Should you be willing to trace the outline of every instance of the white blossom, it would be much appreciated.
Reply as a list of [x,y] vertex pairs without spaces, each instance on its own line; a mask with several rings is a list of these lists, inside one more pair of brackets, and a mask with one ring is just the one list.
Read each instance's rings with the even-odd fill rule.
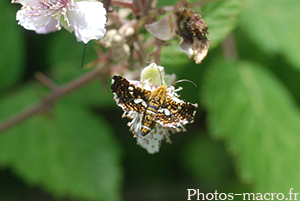
[[[153,154],[159,152],[159,149],[163,140],[166,140],[167,143],[171,143],[171,141],[169,137],[170,135],[169,131],[174,132],[175,132],[175,129],[167,127],[165,127],[158,123],[156,123],[153,129],[145,136],[140,135],[139,132],[140,129],[142,124],[142,120],[143,114],[139,113],[135,111],[131,111],[128,113],[124,112],[123,117],[127,117],[133,119],[128,124],[129,127],[130,125],[130,130],[134,135],[134,136],[137,140],[137,144],[139,145],[148,151],[148,153]],[[130,81],[130,83],[136,86],[141,87],[143,86],[143,88],[152,91],[159,87],[154,85],[153,85],[147,81],[143,83],[142,83],[138,81]],[[175,90],[170,91],[169,89],[167,94],[172,95],[176,94],[178,96],[175,92]],[[173,87],[170,88],[174,89]]]
[[[141,136],[139,131],[142,124],[142,120],[143,114],[139,113],[135,111],[131,111],[128,113],[124,112],[123,117],[127,117],[133,120],[127,124],[130,126],[130,130],[134,135],[137,140],[137,144],[139,145],[148,151],[148,153],[153,154],[159,152],[159,149],[164,139],[167,143],[171,143],[169,131],[174,132],[178,129],[174,128],[166,127],[157,122],[152,130],[145,136]],[[141,81],[135,80],[130,80],[129,82],[134,85],[141,88],[151,91],[153,91],[158,88],[163,84],[167,84],[165,82],[167,79],[169,84],[175,80],[175,75],[164,75],[164,67],[158,66],[154,63],[151,63],[149,66],[145,67],[141,73]],[[167,93],[169,97],[177,98],[178,96],[174,87],[172,86],[167,88]],[[151,79],[148,78],[151,77]]]
[[74,33],[77,38],[77,40],[86,43],[93,39],[99,39],[103,37],[106,32],[105,25],[107,20],[106,17],[106,11],[101,2],[92,0],[79,1],[73,0],[12,0],[12,3],[19,3],[23,6],[17,13],[16,19],[21,26],[28,30],[32,30],[40,34],[44,34],[52,32],[59,30],[63,27],[69,31]]

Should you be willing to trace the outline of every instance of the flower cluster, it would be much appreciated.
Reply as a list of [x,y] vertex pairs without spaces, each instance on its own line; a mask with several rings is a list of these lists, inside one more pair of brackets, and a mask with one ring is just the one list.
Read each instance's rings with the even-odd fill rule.
[[33,30],[39,33],[45,34],[59,30],[63,27],[72,33],[74,31],[77,40],[86,43],[93,39],[99,39],[103,37],[106,32],[105,25],[107,20],[106,17],[106,11],[101,2],[92,0],[79,1],[73,0],[12,0],[12,3],[19,3],[23,6],[17,13],[16,19],[17,19],[19,24],[28,30]]

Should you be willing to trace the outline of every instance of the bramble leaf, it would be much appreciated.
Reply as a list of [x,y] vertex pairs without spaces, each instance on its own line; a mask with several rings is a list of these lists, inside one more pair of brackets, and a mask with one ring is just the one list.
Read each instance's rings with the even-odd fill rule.
[[300,28],[299,24],[300,12],[299,14],[300,1],[296,0],[288,0],[284,1],[278,0],[267,0],[263,1],[259,0],[247,0],[247,4],[246,9],[242,12],[240,21],[240,25],[244,31],[252,41],[254,43],[263,50],[269,54],[275,55],[280,54],[284,56],[295,68],[300,69],[300,59],[299,55],[300,47]]
[[208,125],[212,135],[219,139],[224,139],[228,145],[229,149],[235,157],[239,173],[244,182],[252,184],[257,192],[283,192],[287,191],[292,187],[295,189],[300,189],[299,182],[300,177],[298,173],[300,166],[300,161],[295,159],[299,157],[300,151],[300,119],[299,110],[286,90],[267,70],[258,65],[246,62],[235,64],[223,61],[214,63],[210,71],[206,76],[206,81],[203,94],[204,104],[208,113]]
[[209,29],[209,32],[208,37],[211,41],[212,45],[211,47],[215,47],[219,45],[229,34],[237,25],[239,17],[240,14],[244,7],[244,0],[221,0],[217,1],[214,1],[206,4],[201,7],[203,18],[206,22]]
[[[61,100],[50,110],[42,114],[33,117],[7,131],[0,136],[0,158],[1,166],[7,166],[12,168],[19,176],[32,185],[40,185],[54,194],[60,196],[69,196],[77,198],[93,200],[120,200],[121,178],[120,150],[114,139],[110,128],[104,118],[99,115],[94,115],[84,107],[77,104],[73,104],[69,101]],[[3,119],[16,112],[37,101],[37,91],[41,91],[37,86],[26,86],[26,87],[2,100],[0,106],[1,113],[0,118]]]

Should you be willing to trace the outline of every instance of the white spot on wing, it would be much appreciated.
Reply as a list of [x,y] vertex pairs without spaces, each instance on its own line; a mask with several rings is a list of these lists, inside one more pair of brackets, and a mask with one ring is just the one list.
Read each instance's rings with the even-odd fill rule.
[[170,115],[170,111],[167,109],[165,109],[164,112],[166,116],[169,116]]
[[128,89],[129,91],[133,91],[133,87],[131,86],[129,86]]
[[145,101],[142,101],[142,105],[145,107],[147,107],[147,105]]
[[150,110],[148,110],[146,111],[152,114],[156,114],[156,113]]
[[144,101],[142,100],[144,99],[137,98],[139,99],[134,99],[134,103],[138,104]]

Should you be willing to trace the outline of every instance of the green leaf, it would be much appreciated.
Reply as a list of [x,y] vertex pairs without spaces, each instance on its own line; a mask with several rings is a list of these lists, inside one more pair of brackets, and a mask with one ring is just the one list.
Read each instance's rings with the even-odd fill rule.
[[206,4],[201,7],[203,18],[206,22],[209,29],[209,32],[208,37],[211,41],[212,45],[212,47],[215,47],[219,45],[231,32],[237,25],[239,17],[240,12],[243,10],[244,4],[244,0],[220,0],[216,1],[212,1],[211,3]]
[[218,142],[211,140],[208,136],[201,133],[197,133],[195,137],[190,139],[185,145],[181,153],[181,157],[182,163],[188,173],[194,175],[194,178],[197,179],[202,186],[201,188],[205,188],[207,190],[215,189],[222,190],[220,189],[228,184],[228,176],[231,170],[231,162],[230,158],[226,152],[224,145]]
[[156,6],[159,7],[165,6],[174,5],[178,2],[177,1],[171,0],[162,0],[164,1],[161,0],[157,2]]
[[288,0],[284,1],[280,0],[247,0],[247,7],[242,14],[241,17],[240,25],[244,31],[253,42],[263,50],[274,55],[280,54],[284,56],[291,64],[299,70],[300,68],[300,59],[299,55],[300,47],[300,29],[299,22],[300,14],[299,9],[300,5],[300,1],[296,0]]
[[0,11],[1,15],[0,22],[0,42],[1,46],[0,51],[0,90],[6,89],[11,86],[15,83],[21,79],[22,73],[24,69],[24,55],[25,51],[24,44],[24,38],[22,32],[22,28],[17,24],[16,17],[16,12],[11,3],[7,1],[0,1]]
[[299,181],[300,177],[298,173],[300,168],[300,160],[295,160],[300,155],[300,119],[299,110],[284,87],[265,69],[255,64],[249,63],[242,63],[234,64],[223,61],[218,62],[211,66],[211,70],[206,76],[206,81],[203,94],[204,104],[208,113],[208,125],[210,130],[214,137],[225,140],[228,145],[231,152],[236,156],[236,160],[239,173],[242,179],[247,183],[251,183],[257,192],[286,192],[292,187],[295,189],[300,189]]
[[[86,200],[120,200],[121,180],[122,179],[120,157],[120,150],[113,136],[109,126],[103,117],[94,115],[83,107],[62,100],[57,103],[50,112],[32,117],[25,122],[9,130],[0,136],[0,161],[2,166],[9,166],[20,176],[33,185],[40,185],[57,196],[69,196]],[[4,119],[29,105],[37,101],[36,91],[42,91],[38,88],[33,86],[28,86],[18,92],[13,94],[1,101],[0,108],[1,111],[0,118]]]

